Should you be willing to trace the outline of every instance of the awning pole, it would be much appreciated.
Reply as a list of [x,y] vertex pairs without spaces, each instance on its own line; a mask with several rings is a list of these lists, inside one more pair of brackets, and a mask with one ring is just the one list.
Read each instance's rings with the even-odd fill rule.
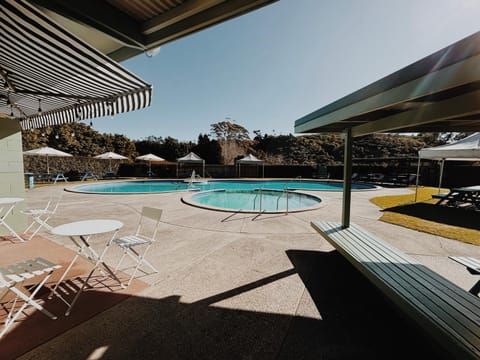
[[417,167],[416,180],[415,197],[414,202],[417,202],[417,197],[419,182],[419,177],[420,169],[421,159],[419,155],[418,160]]
[[351,177],[352,173],[352,143],[353,141],[351,128],[345,129],[345,135],[344,142],[345,140],[344,151],[344,160],[343,183],[343,195],[342,218],[342,228],[348,228],[350,225],[351,198],[351,193],[352,181]]

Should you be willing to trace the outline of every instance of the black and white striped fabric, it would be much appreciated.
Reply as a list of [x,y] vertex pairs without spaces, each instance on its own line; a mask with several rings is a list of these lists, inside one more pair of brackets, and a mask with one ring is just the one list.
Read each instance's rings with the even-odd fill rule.
[[24,0],[0,0],[0,119],[2,115],[20,120],[23,129],[39,128],[131,111],[149,106],[151,102],[151,86],[81,40],[69,33]]

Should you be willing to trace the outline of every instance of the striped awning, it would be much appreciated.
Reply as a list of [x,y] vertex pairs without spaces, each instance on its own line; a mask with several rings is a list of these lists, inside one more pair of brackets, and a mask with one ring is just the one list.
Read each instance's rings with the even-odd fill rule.
[[27,2],[20,0],[0,0],[0,119],[4,115],[20,120],[23,129],[38,128],[131,111],[149,106],[151,102],[151,86],[98,51],[60,27]]

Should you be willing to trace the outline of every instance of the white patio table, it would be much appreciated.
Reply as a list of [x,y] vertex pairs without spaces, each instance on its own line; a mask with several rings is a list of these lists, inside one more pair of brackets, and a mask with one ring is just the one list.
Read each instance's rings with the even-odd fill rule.
[[[95,270],[101,266],[107,271],[109,275],[123,287],[122,283],[111,269],[103,260],[106,253],[117,233],[119,229],[123,227],[122,221],[107,219],[96,219],[92,220],[86,220],[73,222],[64,224],[51,229],[51,233],[55,235],[68,236],[71,240],[78,248],[76,255],[73,258],[60,279],[50,293],[51,298],[55,293],[61,300],[67,304],[68,308],[65,314],[67,316],[70,314],[71,310],[93,274]],[[72,267],[77,259],[80,255],[84,255],[93,265],[92,269],[71,303],[68,303],[57,291],[58,287]],[[112,236],[105,246],[100,254],[95,251],[89,242],[91,236],[105,233],[114,232]]]

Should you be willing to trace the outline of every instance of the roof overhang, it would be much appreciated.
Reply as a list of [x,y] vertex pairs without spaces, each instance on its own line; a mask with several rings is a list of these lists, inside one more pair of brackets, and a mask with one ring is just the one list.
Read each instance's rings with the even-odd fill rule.
[[108,0],[104,1],[86,0],[30,0],[50,17],[80,38],[89,43],[116,61],[124,60],[146,51],[154,49],[171,41],[251,11],[278,0],[160,0],[147,2],[142,0]]
[[480,31],[464,39],[430,55],[402,69],[295,121],[295,133],[343,132],[350,127],[353,137],[380,132],[431,132],[452,131],[467,132],[480,130]]

